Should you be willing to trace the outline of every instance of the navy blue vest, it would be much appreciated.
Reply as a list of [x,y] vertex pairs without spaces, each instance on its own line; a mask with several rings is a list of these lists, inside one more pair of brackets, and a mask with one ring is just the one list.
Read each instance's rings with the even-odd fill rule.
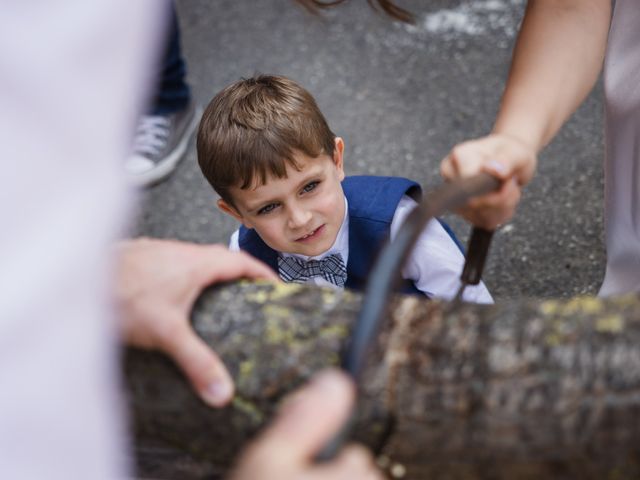
[[[349,249],[346,287],[362,291],[366,285],[369,272],[380,249],[389,235],[392,220],[401,198],[405,194],[419,201],[421,196],[420,185],[408,179],[399,177],[353,176],[345,178],[341,185],[348,202],[349,224]],[[239,247],[267,264],[275,271],[278,271],[277,259],[278,253],[265,244],[255,231],[241,226],[239,233]],[[406,293],[414,293],[423,294],[410,281],[406,281],[401,290]],[[459,247],[459,243],[447,225],[443,225]]]

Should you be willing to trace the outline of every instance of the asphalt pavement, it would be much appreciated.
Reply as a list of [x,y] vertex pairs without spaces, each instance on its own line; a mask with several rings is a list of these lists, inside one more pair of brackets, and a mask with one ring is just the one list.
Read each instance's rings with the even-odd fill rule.
[[[440,184],[439,163],[453,145],[461,141],[486,134],[491,128],[509,66],[511,51],[525,4],[524,0],[407,0],[397,2],[415,14],[415,25],[402,24],[372,10],[365,0],[351,0],[316,17],[290,0],[183,0],[176,3],[190,82],[196,101],[204,106],[224,85],[256,73],[282,74],[293,78],[313,94],[334,132],[346,140],[345,167],[348,174],[399,175],[418,180],[426,190]],[[603,112],[599,85],[550,145],[542,152],[537,176],[526,189],[515,219],[496,233],[485,273],[485,282],[496,298],[531,297],[560,297],[597,292],[604,272],[602,204]],[[184,160],[168,180],[143,192],[143,200],[132,234],[200,242],[226,242],[237,224],[216,209],[216,196],[200,174],[193,141]],[[469,226],[455,216],[444,217],[463,240],[468,236]]]

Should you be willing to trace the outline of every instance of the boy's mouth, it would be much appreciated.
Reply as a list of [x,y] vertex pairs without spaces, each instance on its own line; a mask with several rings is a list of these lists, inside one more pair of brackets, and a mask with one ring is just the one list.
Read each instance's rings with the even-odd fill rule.
[[323,230],[325,226],[324,224],[307,234],[295,240],[298,242],[308,242],[314,240]]

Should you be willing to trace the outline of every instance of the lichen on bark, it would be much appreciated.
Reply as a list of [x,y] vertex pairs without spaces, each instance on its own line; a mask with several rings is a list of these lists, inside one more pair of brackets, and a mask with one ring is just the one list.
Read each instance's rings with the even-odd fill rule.
[[[413,478],[639,478],[640,470],[640,298],[636,295],[607,300],[582,297],[565,300],[517,300],[493,306],[465,305],[455,309],[444,303],[407,296],[394,297],[385,326],[372,353],[361,383],[354,436],[381,454],[389,469]],[[243,444],[272,416],[282,398],[318,370],[338,363],[363,298],[352,292],[304,286],[238,282],[206,291],[193,311],[193,328],[221,355],[236,381],[237,396],[229,407],[220,411],[207,408],[193,393],[173,364],[159,354],[127,351],[127,375],[136,434],[137,457],[143,471],[159,478],[204,478],[224,472]]]

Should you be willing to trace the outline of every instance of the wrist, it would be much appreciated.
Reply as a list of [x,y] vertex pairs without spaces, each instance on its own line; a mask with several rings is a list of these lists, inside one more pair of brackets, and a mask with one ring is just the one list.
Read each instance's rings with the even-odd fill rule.
[[492,130],[491,134],[505,137],[519,144],[523,147],[532,152],[535,157],[544,146],[543,137],[542,133],[538,133],[532,128],[517,127],[514,121],[508,128],[497,123]]

